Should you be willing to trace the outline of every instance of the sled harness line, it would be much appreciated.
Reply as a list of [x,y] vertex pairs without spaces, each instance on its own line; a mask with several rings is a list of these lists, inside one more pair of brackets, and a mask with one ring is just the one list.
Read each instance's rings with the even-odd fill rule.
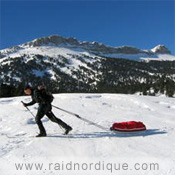
[[79,115],[72,112],[66,110],[53,105],[52,104],[53,107],[67,113],[74,116],[83,121],[89,123],[87,124],[93,125],[103,130],[108,131],[110,131],[108,129],[98,124],[91,121],[80,116]]

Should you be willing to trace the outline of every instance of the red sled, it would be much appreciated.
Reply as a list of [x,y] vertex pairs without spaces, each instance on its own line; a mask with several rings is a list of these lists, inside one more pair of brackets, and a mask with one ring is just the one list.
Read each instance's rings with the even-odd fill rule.
[[114,131],[129,132],[143,131],[146,130],[146,126],[141,122],[133,121],[130,121],[126,122],[114,123],[110,129],[110,130]]

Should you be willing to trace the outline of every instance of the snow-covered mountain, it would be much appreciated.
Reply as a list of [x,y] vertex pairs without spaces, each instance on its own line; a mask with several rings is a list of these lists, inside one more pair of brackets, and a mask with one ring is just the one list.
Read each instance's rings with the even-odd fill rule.
[[[151,89],[153,84],[155,85],[154,92],[160,91],[160,89],[155,90],[159,81],[166,82],[167,78],[174,82],[175,74],[175,69],[174,64],[175,56],[172,56],[170,51],[164,46],[160,45],[150,50],[143,50],[128,46],[116,47],[112,47],[96,42],[81,42],[74,38],[64,38],[56,35],[37,39],[30,42],[17,46],[5,49],[0,51],[0,77],[1,81],[0,88],[0,96],[11,93],[21,94],[20,87],[27,83],[31,83],[36,86],[38,83],[49,84],[50,88],[55,92],[80,92],[113,92],[130,93],[147,91]],[[150,85],[144,91],[144,87],[138,87],[138,83],[147,83],[149,78]],[[135,88],[134,89],[127,90],[129,85]],[[10,85],[13,88],[9,90],[6,85]],[[162,92],[167,91],[165,87]],[[159,79],[163,77],[163,81]]]
[[[54,94],[55,99],[53,103],[55,105],[75,113],[106,128],[107,130],[103,130],[80,120],[76,117],[53,108],[55,115],[74,127],[69,136],[62,135],[63,132],[59,126],[49,121],[47,117],[43,118],[43,123],[47,131],[48,137],[42,138],[37,138],[33,137],[37,134],[38,129],[32,116],[21,104],[21,100],[27,102],[31,100],[31,97],[0,98],[0,107],[1,111],[0,120],[0,174],[3,175],[68,175],[122,175],[175,175],[175,121],[175,102],[173,98],[115,94]],[[109,129],[114,122],[118,122],[133,121],[141,121],[147,126],[147,131],[145,132],[131,134],[113,133],[109,131]],[[36,114],[37,105],[29,107],[33,114]],[[74,168],[74,164],[77,164],[74,170]]]
[[[161,45],[159,45],[149,50],[144,50],[129,46],[113,47],[109,46],[96,42],[87,42],[85,41],[81,42],[74,38],[64,38],[60,36],[54,35],[53,36],[45,37],[33,40],[33,41],[17,46],[16,46],[6,49],[0,51],[0,56],[1,58],[18,56],[22,54],[41,54],[41,51],[44,55],[51,56],[55,56],[59,54],[72,54],[72,51],[75,55],[75,52],[79,51],[80,52],[76,54],[81,54],[81,51],[82,52],[98,56],[106,56],[116,58],[122,58],[138,60],[145,60],[143,59],[149,60],[157,58],[157,60],[175,60],[175,56],[171,56],[171,52],[165,46]],[[52,51],[56,53],[56,55],[51,54],[50,51],[52,52]],[[162,54],[166,54],[164,56],[160,55]],[[66,50],[63,49],[68,49]]]

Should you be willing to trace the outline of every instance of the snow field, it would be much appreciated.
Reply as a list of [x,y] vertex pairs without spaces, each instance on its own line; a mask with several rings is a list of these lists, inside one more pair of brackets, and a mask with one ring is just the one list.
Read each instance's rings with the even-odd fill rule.
[[[135,95],[109,94],[54,94],[55,99],[53,104],[67,110],[75,113],[108,129],[115,122],[121,122],[134,120],[143,122],[147,128],[146,132],[135,133],[131,134],[113,133],[107,130],[103,130],[80,120],[74,116],[63,112],[57,109],[53,108],[55,115],[73,127],[73,131],[67,136],[62,135],[63,131],[57,124],[51,122],[45,116],[42,120],[47,132],[48,137],[42,138],[34,138],[38,131],[37,126],[31,114],[22,106],[21,101],[30,102],[30,97],[1,98],[0,101],[0,149],[0,175],[16,175],[20,174],[25,175],[53,174],[54,175],[59,174],[63,175],[68,174],[100,174],[105,175],[112,174],[131,175],[129,174],[158,175],[175,175],[175,170],[174,166],[175,160],[175,118],[174,114],[175,110],[175,98],[141,96]],[[100,164],[102,170],[81,170],[57,170],[55,167],[56,163],[64,164],[64,168],[68,162],[70,167],[72,163],[78,162],[79,164],[84,163],[88,164],[93,163]],[[17,170],[14,163],[42,163],[45,165],[43,169],[37,171],[34,167],[32,170],[21,169],[23,170]],[[137,170],[133,169],[134,164],[139,163],[150,163],[152,162],[159,164],[159,170]],[[120,165],[124,163],[128,164],[130,170],[112,170],[109,163]],[[28,108],[35,114],[37,110],[37,104]],[[48,168],[49,163],[51,169]]]

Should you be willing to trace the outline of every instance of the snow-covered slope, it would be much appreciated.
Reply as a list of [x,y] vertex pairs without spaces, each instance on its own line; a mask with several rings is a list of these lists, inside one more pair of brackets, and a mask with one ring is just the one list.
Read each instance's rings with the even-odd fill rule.
[[[81,65],[87,67],[86,64],[84,64],[79,60],[75,58],[76,56],[81,57],[82,57],[86,56],[92,58],[90,59],[84,59],[88,62],[86,63],[93,63],[93,60],[91,59],[95,58],[95,55],[91,54],[88,52],[82,49],[74,48],[59,47],[53,46],[41,46],[37,47],[24,47],[23,49],[19,49],[18,52],[13,52],[10,54],[10,58],[14,58],[12,59],[18,58],[25,55],[28,55],[28,58],[26,59],[25,60],[26,63],[31,60],[33,60],[33,57],[36,55],[44,56],[45,58],[44,62],[48,63],[52,63],[52,61],[49,61],[47,57],[49,57],[59,61],[61,61],[61,58],[59,57],[63,57],[67,59],[68,60],[69,70],[65,67],[59,67],[59,66],[55,64],[57,67],[58,68],[63,72],[67,74],[70,74],[70,68],[78,69],[78,66]],[[0,59],[0,62],[5,60],[8,58],[2,58],[4,59]],[[8,64],[8,60],[7,62],[4,63],[4,62],[1,64]],[[39,73],[35,75],[39,76]]]
[[144,60],[145,61],[152,61],[150,60],[154,61],[152,60],[157,61],[173,61],[175,60],[175,56],[174,55],[166,54],[156,54],[150,55],[143,53],[139,53],[141,54],[101,54],[101,56],[113,58],[120,58],[133,60],[138,61]]
[[[58,125],[51,122],[46,118],[42,118],[49,137],[39,138],[32,137],[37,134],[38,129],[31,115],[21,104],[21,100],[26,102],[30,101],[30,97],[0,98],[0,105],[1,112],[0,119],[0,175],[34,175],[48,174],[54,175],[91,174],[95,175],[97,174],[106,175],[111,174],[132,175],[175,175],[175,170],[174,166],[175,162],[175,115],[175,103],[174,98],[141,96],[133,95],[109,94],[55,94],[55,99],[53,104],[60,107],[78,114],[82,117],[97,123],[108,129],[102,130],[92,125],[86,123],[73,116],[53,108],[54,113],[73,127],[73,131],[67,136],[62,135],[63,132]],[[145,123],[148,131],[134,134],[123,134],[119,133],[115,134],[108,131],[113,122],[131,121],[129,120],[141,121]],[[37,105],[30,107],[31,111],[35,114]],[[26,170],[27,163],[29,162],[32,170]],[[40,163],[41,170],[39,170],[38,163]],[[21,164],[21,170],[16,170],[19,169]]]

